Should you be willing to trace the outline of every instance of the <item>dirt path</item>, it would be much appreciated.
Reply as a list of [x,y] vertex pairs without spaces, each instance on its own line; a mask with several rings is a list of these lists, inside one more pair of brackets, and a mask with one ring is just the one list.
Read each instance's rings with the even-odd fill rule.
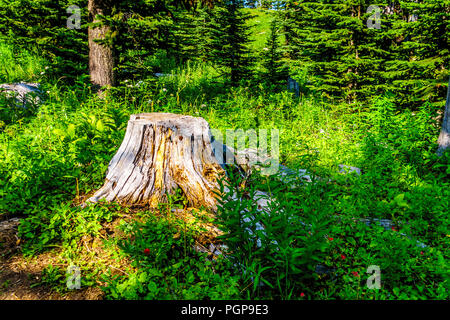
[[95,300],[102,299],[103,293],[101,289],[97,287],[91,287],[62,294],[48,287],[39,284],[42,279],[42,271],[49,265],[57,266],[58,252],[52,251],[40,254],[30,258],[23,257],[20,251],[20,241],[17,235],[17,227],[20,219],[14,218],[0,222],[0,300]]

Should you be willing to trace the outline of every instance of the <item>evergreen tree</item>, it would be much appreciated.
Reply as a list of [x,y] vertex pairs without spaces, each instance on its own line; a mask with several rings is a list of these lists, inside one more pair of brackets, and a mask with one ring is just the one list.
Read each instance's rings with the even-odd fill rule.
[[447,80],[450,74],[449,70],[450,66],[450,0],[423,0],[419,1],[398,1],[392,18],[393,22],[390,34],[391,41],[390,55],[386,61],[386,71],[383,77],[389,84],[388,90],[395,93],[398,103],[408,107],[421,105],[425,101],[429,101],[440,106],[445,102]]
[[272,6],[274,1],[270,0],[258,0],[258,4],[260,8],[266,9],[270,9]]
[[155,0],[136,0],[132,1],[119,1],[116,12],[109,17],[105,17],[104,22],[112,26],[112,42],[116,51],[120,53],[117,67],[119,80],[135,78],[151,77],[155,71],[147,62],[158,50],[165,50],[170,54],[175,54],[179,48],[177,48],[177,40],[175,34],[176,19],[182,15],[178,11],[184,10],[178,3],[172,4],[172,2]]
[[364,0],[359,1],[351,0],[339,0],[331,3],[327,1],[311,1],[287,2],[288,16],[286,23],[289,41],[287,50],[291,59],[297,60],[306,65],[312,78],[311,89],[329,98],[336,98],[354,101],[369,94],[368,85],[373,85],[374,73],[379,62],[372,46],[372,39],[366,35],[372,31],[364,24]]
[[197,52],[197,38],[195,32],[195,18],[193,13],[179,10],[176,14],[174,18],[173,30],[174,48],[174,55],[176,58],[178,63],[183,62],[189,59],[195,59]]
[[196,41],[196,55],[199,60],[204,61],[211,61],[212,59],[211,50],[212,52],[212,45],[213,24],[212,9],[208,6],[200,6],[196,13],[194,22],[195,26],[194,32]]
[[228,75],[233,85],[237,85],[239,81],[249,76],[251,62],[250,53],[248,48],[249,38],[249,27],[246,22],[250,15],[243,11],[243,2],[240,0],[223,0],[216,3],[213,12],[213,18],[211,22],[211,58],[214,63],[223,68]]
[[278,84],[282,81],[285,81],[287,77],[287,71],[282,61],[282,53],[280,49],[279,38],[279,24],[277,19],[272,19],[270,27],[270,34],[265,46],[262,59],[264,68],[266,69],[266,73],[264,75],[264,80],[271,84]]
[[[0,33],[5,38],[2,40],[12,43],[17,48],[37,48],[41,55],[47,58],[51,66],[47,73],[62,79],[67,79],[87,71],[88,59],[87,32],[84,19],[87,17],[87,0],[11,0],[13,1],[0,0]],[[81,10],[81,22],[80,29],[74,28],[70,30],[67,26],[67,20],[71,14],[66,11],[72,5],[77,5]]]
[[255,0],[244,0],[244,6],[248,8],[256,8],[256,7],[258,4],[259,3]]
[[445,95],[445,84],[448,73],[449,57],[449,0],[397,1],[379,1],[378,6],[382,9],[380,29],[368,28],[367,23],[373,12],[365,13],[372,2],[365,0],[338,0],[334,1],[286,0],[281,7],[282,26],[285,37],[285,52],[292,65],[303,65],[308,67],[311,83],[311,89],[329,98],[350,101],[365,100],[375,95],[391,91],[398,97],[397,102],[402,105],[411,107],[426,100],[439,102]]
[[289,0],[284,0],[280,1],[278,14],[280,22],[281,31],[284,37],[284,44],[282,49],[286,58],[292,61],[297,60],[299,56],[297,54],[299,49],[293,41],[299,39],[296,32],[298,23],[297,19],[301,16],[296,12],[298,9],[297,5],[295,5],[293,1]]
[[199,3],[193,11],[179,11],[174,24],[174,35],[177,44],[176,46],[175,55],[183,61],[190,60],[206,61],[210,60],[211,55],[212,15],[212,11],[210,7]]
[[[50,70],[57,76],[67,79],[80,74],[85,74],[89,69],[89,60],[88,27],[93,31],[102,31],[91,39],[90,43],[91,51],[91,63],[94,57],[103,57],[107,52],[111,59],[98,59],[97,64],[104,60],[109,62],[102,66],[96,65],[95,70],[104,70],[111,83],[116,82],[116,70],[118,80],[132,77],[136,75],[147,75],[153,72],[146,67],[145,60],[150,57],[159,49],[167,50],[171,54],[178,50],[175,35],[176,17],[181,17],[186,11],[187,7],[195,5],[196,1],[189,4],[183,1],[149,0],[18,0],[10,1],[0,0],[0,32],[18,47],[36,46],[42,54],[52,62],[53,66]],[[77,5],[81,10],[81,29],[68,29],[66,23],[69,15],[66,11],[70,5]],[[93,77],[98,81],[102,80],[104,76],[100,75]],[[88,7],[93,10],[88,13]],[[186,42],[178,45],[184,46]]]

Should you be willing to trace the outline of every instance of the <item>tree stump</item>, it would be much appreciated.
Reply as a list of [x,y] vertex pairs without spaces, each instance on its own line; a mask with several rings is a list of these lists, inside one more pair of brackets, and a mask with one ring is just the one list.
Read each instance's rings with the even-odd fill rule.
[[202,206],[216,210],[216,196],[214,192],[218,190],[217,178],[225,172],[215,156],[211,141],[211,134],[209,125],[203,118],[165,113],[144,113],[132,115],[129,121],[124,139],[118,151],[109,164],[105,184],[87,202],[95,202],[104,199],[109,202],[114,201],[124,205],[144,205],[155,209],[159,203],[166,201],[167,194],[174,194],[177,188],[181,188],[190,205],[194,207]]

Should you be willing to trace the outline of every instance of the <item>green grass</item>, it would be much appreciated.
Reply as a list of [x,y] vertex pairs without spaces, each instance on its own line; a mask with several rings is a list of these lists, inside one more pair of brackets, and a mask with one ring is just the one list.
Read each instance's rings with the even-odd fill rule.
[[252,18],[247,21],[248,25],[252,26],[250,37],[251,43],[251,47],[254,51],[258,52],[262,51],[270,34],[270,24],[274,16],[270,11],[257,9],[246,9],[246,11],[252,15]]
[[33,81],[39,78],[45,69],[45,60],[34,54],[21,50],[14,50],[13,47],[6,44],[0,41],[0,83],[25,82]]
[[[145,211],[134,212],[135,223],[122,222],[124,233],[122,238],[106,237],[106,249],[116,259],[131,259],[132,267],[119,277],[102,262],[91,261],[85,286],[96,285],[100,277],[106,283],[105,292],[110,299],[198,299],[202,298],[333,299],[448,299],[448,269],[450,174],[448,153],[439,159],[434,153],[439,129],[433,121],[438,110],[427,103],[413,114],[408,110],[397,110],[390,97],[374,97],[372,103],[358,106],[334,105],[308,97],[295,98],[290,92],[272,92],[263,86],[228,88],[212,66],[189,64],[183,67],[173,68],[173,76],[160,78],[156,82],[128,83],[109,92],[103,100],[90,92],[88,84],[81,81],[71,87],[51,79],[41,80],[47,98],[38,110],[7,123],[0,132],[0,215],[21,216],[20,237],[24,240],[22,253],[31,255],[57,247],[62,250],[61,256],[76,264],[87,265],[80,257],[84,249],[81,239],[85,236],[100,238],[103,226],[130,213],[117,206],[100,205],[83,209],[73,206],[73,200],[100,187],[109,162],[121,143],[129,115],[138,112],[172,112],[204,117],[214,129],[280,128],[280,158],[282,163],[292,168],[304,168],[321,178],[314,183],[292,188],[273,177],[265,178],[255,174],[248,179],[246,190],[239,189],[239,178],[231,179],[232,189],[242,196],[223,203],[216,223],[230,234],[222,239],[234,251],[228,260],[210,263],[190,249],[197,234],[196,227],[183,228],[168,217]],[[268,215],[257,214],[257,220],[268,226],[265,234],[259,234],[262,245],[241,225],[242,207],[255,214],[255,202],[246,195],[257,189],[270,192],[275,200]],[[384,287],[378,291],[372,291],[365,286],[366,270],[369,265],[380,265]],[[368,227],[354,219],[367,217],[391,219],[399,231]],[[364,171],[362,176],[338,174],[338,164],[358,166]],[[46,284],[62,285],[58,271],[48,268],[46,272]],[[332,276],[319,276],[313,271],[317,263],[335,271]],[[149,257],[146,248],[162,255]],[[417,247],[417,241],[425,243],[427,248]],[[0,76],[6,78],[6,69],[1,69]],[[2,51],[13,52],[4,45]],[[255,229],[254,222],[246,226]]]
[[[264,10],[258,9],[244,9],[249,13],[251,18],[247,21],[247,25],[250,26],[249,46],[252,56],[262,56],[266,54],[266,49],[267,41],[270,35],[270,25],[275,16],[271,11]],[[263,72],[265,71],[260,59],[258,58],[253,68],[255,72]],[[279,38],[280,44],[284,38],[281,34]]]

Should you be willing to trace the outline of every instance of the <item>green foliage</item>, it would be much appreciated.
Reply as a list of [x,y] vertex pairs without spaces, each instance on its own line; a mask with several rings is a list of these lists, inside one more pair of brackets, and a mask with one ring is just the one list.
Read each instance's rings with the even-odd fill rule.
[[25,82],[31,82],[38,79],[42,73],[45,73],[45,60],[37,55],[35,52],[31,53],[26,50],[14,50],[12,46],[8,45],[3,42],[0,42],[0,83],[8,83],[24,81]]
[[[310,78],[310,86],[316,93],[328,98],[347,101],[366,100],[375,94],[390,92],[395,93],[397,104],[403,107],[420,106],[424,100],[440,104],[445,96],[444,86],[448,78],[449,50],[448,1],[425,0],[420,2],[408,1],[382,1],[375,4],[381,9],[380,29],[368,28],[367,22],[375,12],[366,12],[372,2],[343,0],[335,1],[298,1],[288,0],[283,2],[283,8],[279,11],[285,36],[285,50],[292,65],[306,64]],[[415,21],[410,21],[413,14],[419,18]],[[388,14],[384,8],[390,8],[393,14]]]
[[211,34],[211,59],[219,66],[225,69],[233,85],[249,76],[250,72],[251,57],[249,55],[248,43],[249,41],[249,29],[246,23],[250,16],[248,13],[243,10],[243,3],[239,0],[226,0],[218,2],[214,8],[211,26],[212,31]]
[[66,285],[66,278],[64,272],[63,272],[57,267],[52,266],[51,264],[46,267],[42,270],[41,277],[42,277],[40,281],[31,285],[31,287],[42,286],[46,286],[51,288],[55,288],[55,290],[60,292],[64,290],[62,290]]
[[106,276],[106,285],[104,289],[108,299],[130,299],[134,300],[141,299],[149,300],[158,299],[213,299],[234,298],[238,296],[237,277],[230,274],[229,266],[221,259],[211,261],[207,259],[205,255],[193,251],[194,240],[190,234],[187,235],[187,241],[184,241],[173,224],[163,218],[157,218],[150,214],[143,223],[138,222],[126,226],[127,233],[130,237],[121,242],[119,246],[127,256],[133,259],[133,266],[138,269],[125,276]]
[[276,85],[286,81],[288,72],[287,73],[286,67],[282,61],[282,53],[280,48],[279,37],[279,22],[274,18],[271,23],[270,28],[270,34],[267,41],[266,45],[262,54],[263,65],[266,70],[262,77],[264,81],[270,84]]
[[388,21],[388,26],[393,26],[386,32],[389,39],[396,39],[390,47],[391,54],[386,59],[386,69],[383,76],[391,84],[388,89],[398,96],[397,102],[402,105],[420,105],[425,101],[429,101],[437,105],[441,105],[445,99],[446,94],[445,85],[450,75],[449,69],[450,59],[450,38],[449,11],[450,1],[425,0],[420,2],[399,1],[399,9]]
[[172,53],[174,45],[174,23],[171,13],[178,10],[170,1],[144,0],[138,1],[120,1],[114,2],[109,15],[99,16],[99,21],[96,25],[108,25],[111,29],[103,41],[98,42],[112,47],[117,56],[117,63],[115,67],[118,74],[119,81],[147,79],[152,77],[154,72],[160,72],[160,66],[152,66],[148,62],[159,49]]
[[[295,190],[295,193],[287,189],[286,185],[267,180],[260,181],[247,189],[241,189],[242,182],[240,178],[233,178],[230,172],[231,184],[223,185],[219,193],[224,193],[225,185],[229,189],[220,200],[218,213],[221,221],[221,229],[226,232],[223,238],[229,250],[230,259],[234,262],[238,273],[242,275],[242,281],[246,288],[246,298],[277,298],[286,299],[299,298],[301,293],[309,290],[313,291],[311,283],[315,278],[315,273],[316,266],[326,259],[326,250],[329,245],[325,235],[331,224],[330,209],[318,195],[322,193],[320,184],[314,184],[311,188]],[[275,201],[263,196],[262,199],[269,200],[268,208],[264,210],[259,209],[256,199],[262,198],[256,195],[256,187],[260,190],[268,188],[270,196],[279,196]]]
[[188,60],[197,61],[211,61],[211,51],[212,31],[213,11],[210,7],[199,4],[191,11],[177,11],[178,15],[175,19],[174,30],[174,44],[175,55],[179,62],[184,62]]
[[[25,214],[57,204],[59,201],[71,199],[81,192],[88,192],[101,183],[109,160],[114,153],[123,136],[125,127],[123,111],[115,108],[94,112],[78,110],[76,114],[69,117],[71,104],[77,105],[78,96],[67,93],[66,100],[61,103],[64,93],[55,97],[50,93],[45,106],[41,106],[39,115],[33,118],[27,126],[22,126],[21,122],[10,125],[2,135],[2,152],[4,156],[0,164],[1,177],[0,182],[2,197],[0,203],[0,211],[18,214]],[[91,100],[90,104],[97,105],[98,101]],[[80,185],[77,192],[76,184]]]
[[[401,1],[404,11],[382,19],[382,31],[365,29],[365,2],[293,1],[280,6],[276,12],[255,11],[263,21],[250,52],[243,48],[248,30],[255,30],[244,17],[252,10],[222,4],[213,9],[201,7],[188,13],[184,8],[153,1],[124,2],[102,23],[109,23],[117,33],[112,39],[120,53],[121,84],[99,96],[91,93],[83,56],[87,47],[84,31],[64,30],[66,13],[47,1],[35,1],[23,11],[17,10],[24,0],[0,7],[0,28],[12,44],[0,43],[0,81],[40,80],[45,97],[41,105],[28,109],[16,109],[5,100],[0,101],[0,216],[21,216],[19,231],[23,254],[30,255],[57,247],[68,260],[76,260],[83,249],[83,238],[104,239],[108,255],[130,261],[132,266],[119,274],[97,259],[82,278],[84,287],[97,285],[101,274],[107,299],[448,299],[450,152],[438,157],[435,153],[439,124],[436,119],[442,107],[439,102],[443,88],[429,90],[449,73],[446,68],[448,33],[441,2],[429,0],[414,4]],[[225,233],[221,240],[228,246],[227,254],[212,260],[192,249],[203,231],[199,226],[174,219],[171,209],[186,207],[182,194],[171,197],[154,212],[132,211],[131,221],[121,221],[123,236],[103,234],[105,225],[122,219],[130,210],[108,203],[82,208],[77,204],[102,185],[109,161],[122,141],[129,114],[144,112],[171,112],[203,117],[216,129],[280,129],[280,162],[291,168],[308,169],[313,182],[282,183],[280,175],[265,177],[255,174],[245,178],[230,173],[215,222]],[[232,52],[257,59],[270,75],[266,83],[229,86]],[[282,61],[288,62],[290,75],[300,82],[303,94],[299,99],[289,92],[276,90],[270,83]],[[43,272],[42,286],[63,288],[63,272],[51,264]],[[369,265],[381,266],[381,290],[366,288]],[[430,8],[413,25],[400,21],[411,10]],[[339,163],[361,167],[361,175],[338,173]],[[262,211],[255,202],[256,190],[267,192],[268,207]],[[85,68],[69,85],[52,76],[73,72]],[[237,59],[235,78],[244,77],[247,64]],[[373,219],[390,219],[394,228],[386,230]],[[277,49],[277,27],[284,28],[280,40],[288,43]],[[273,55],[259,55],[264,44]],[[150,74],[156,71],[167,73],[156,80]],[[328,98],[353,103],[331,103]],[[352,17],[360,5],[361,15]],[[229,29],[235,22],[240,31]],[[317,91],[310,96],[307,87]],[[278,19],[268,28],[275,14]],[[370,226],[359,219],[371,220]]]
[[[67,77],[71,78],[82,72],[87,70],[88,62],[86,22],[87,12],[87,1],[83,0],[67,1],[69,0],[43,0],[33,1],[27,0],[3,1],[0,1],[0,32],[3,36],[3,41],[5,40],[15,45],[16,50],[22,49],[33,49],[38,51],[41,55],[47,59],[48,63],[51,67],[48,71],[48,75],[56,78]],[[70,15],[66,10],[72,5],[76,5],[82,9],[82,29],[68,29],[66,22]]]
[[214,65],[230,80],[233,85],[237,85],[239,81],[246,79],[251,75],[252,57],[249,46],[250,42],[250,31],[251,26],[248,22],[252,15],[243,8],[243,1],[239,0],[225,0],[216,2],[213,8],[199,4],[191,11],[178,10],[175,18],[173,30],[174,36],[174,53],[180,63],[189,60],[207,62]]
[[69,202],[52,208],[32,211],[27,219],[20,224],[19,233],[22,239],[26,240],[26,244],[23,251],[26,254],[32,254],[45,248],[51,247],[57,243],[61,243],[64,248],[76,248],[77,243],[83,235],[97,235],[102,226],[101,222],[111,222],[112,218],[117,215],[117,207],[112,206],[98,207],[89,207],[82,209],[79,207],[72,207]]
[[[309,299],[448,299],[447,265],[445,260],[448,255],[448,233],[449,220],[446,213],[449,199],[448,184],[433,188],[397,183],[392,175],[376,176],[376,182],[372,180],[375,168],[366,168],[362,177],[348,177],[333,175],[333,184],[313,177],[311,184],[294,186],[281,183],[278,177],[265,178],[257,176],[246,178],[244,189],[241,177],[230,174],[231,182],[226,184],[228,192],[222,187],[220,192],[225,194],[219,204],[219,214],[222,230],[228,231],[222,237],[229,249],[227,253],[241,277],[241,281],[246,288],[244,298],[299,299],[305,296]],[[373,264],[381,269],[381,289],[373,290],[366,287],[366,269]],[[369,226],[359,218],[391,219],[396,225],[391,229],[386,230],[375,221]],[[268,206],[264,209],[257,207],[255,189],[267,191]],[[374,152],[371,157],[380,157]],[[423,215],[425,210],[431,213]]]

